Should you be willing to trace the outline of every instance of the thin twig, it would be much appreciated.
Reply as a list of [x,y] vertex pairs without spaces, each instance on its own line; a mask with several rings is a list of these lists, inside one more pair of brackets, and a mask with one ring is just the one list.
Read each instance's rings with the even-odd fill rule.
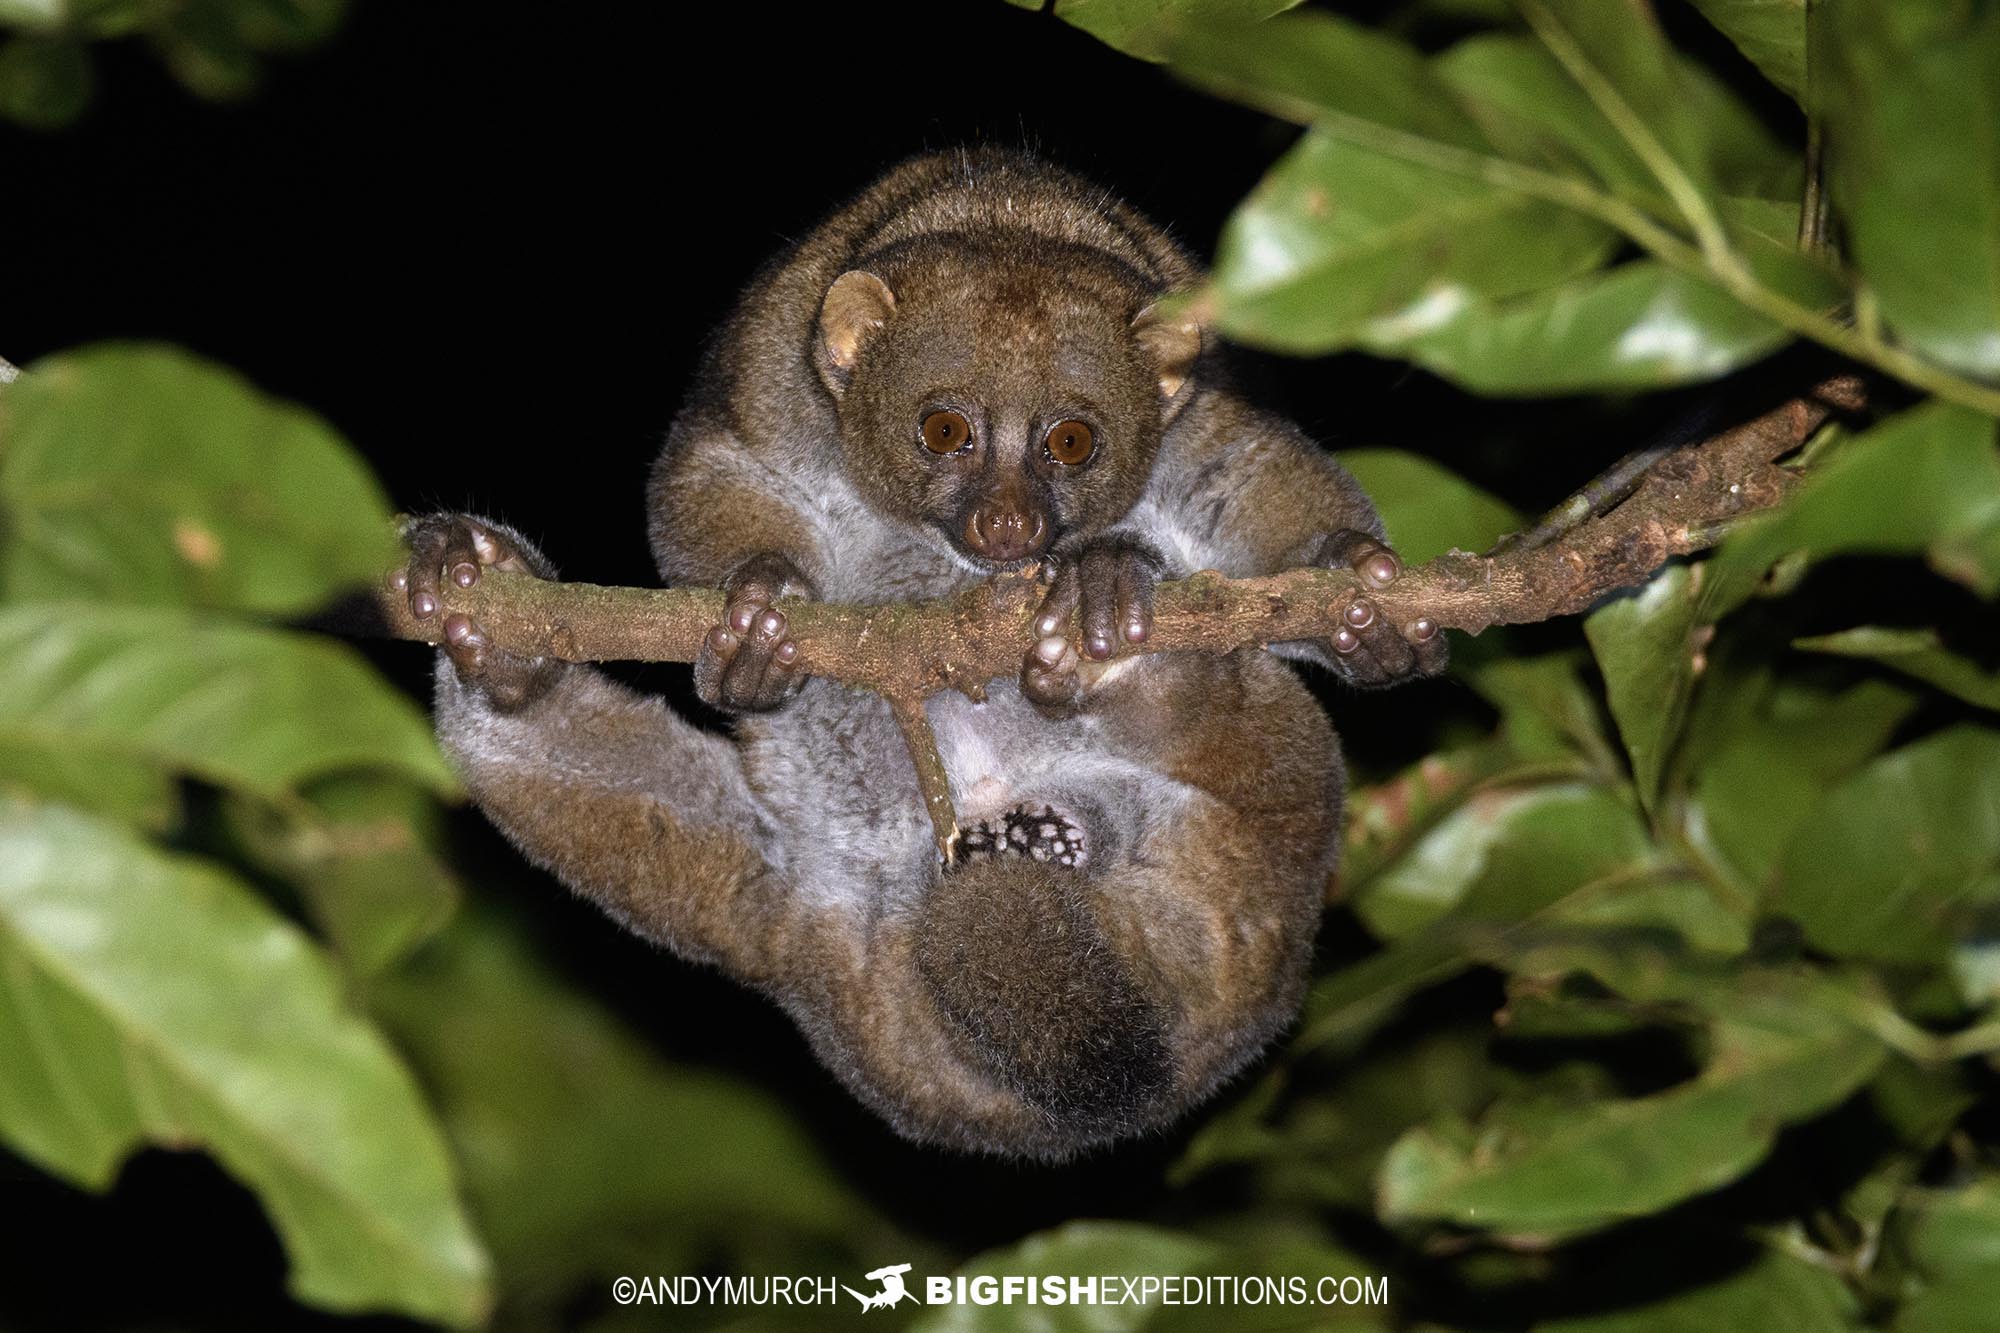
[[1802,101],[1806,116],[1806,134],[1804,158],[1804,180],[1797,240],[1799,248],[1807,254],[1824,259],[1831,257],[1830,230],[1830,201],[1825,184],[1826,150],[1823,119],[1819,112],[1815,80],[1818,61],[1814,48],[1818,40],[1819,20],[1817,0],[1807,0],[1805,17],[1806,41],[1804,50],[1805,62]]
[[1655,463],[1686,446],[1685,441],[1656,444],[1627,454],[1598,477],[1546,513],[1528,528],[1501,538],[1487,554],[1500,555],[1516,549],[1533,550],[1547,545],[1581,524],[1603,514],[1628,497]]

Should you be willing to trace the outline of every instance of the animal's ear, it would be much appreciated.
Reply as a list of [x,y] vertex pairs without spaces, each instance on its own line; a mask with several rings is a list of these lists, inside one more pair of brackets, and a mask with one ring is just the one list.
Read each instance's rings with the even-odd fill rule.
[[821,306],[813,356],[819,375],[837,399],[844,391],[867,340],[885,324],[897,302],[892,290],[875,274],[862,270],[851,270],[840,275],[829,287]]
[[1145,307],[1132,320],[1131,328],[1138,346],[1156,371],[1165,414],[1169,418],[1177,414],[1190,395],[1190,379],[1202,349],[1203,333],[1199,323],[1189,311],[1187,302],[1164,298]]

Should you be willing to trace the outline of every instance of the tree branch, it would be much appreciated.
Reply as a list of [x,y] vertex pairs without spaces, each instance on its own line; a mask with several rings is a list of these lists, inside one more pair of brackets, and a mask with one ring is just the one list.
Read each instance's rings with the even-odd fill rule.
[[[1799,446],[1834,410],[1861,406],[1859,381],[1841,377],[1757,419],[1660,458],[1614,508],[1584,519],[1549,545],[1499,547],[1484,557],[1456,550],[1405,571],[1390,587],[1376,590],[1346,570],[1299,569],[1233,581],[1210,570],[1158,587],[1153,631],[1144,645],[1122,645],[1119,654],[1191,650],[1215,652],[1334,635],[1350,602],[1364,594],[1393,622],[1407,626],[1421,617],[1473,634],[1495,625],[1534,622],[1583,611],[1608,592],[1641,583],[1666,560],[1710,546],[1724,524],[1782,501],[1797,479],[1776,462]],[[912,755],[942,857],[951,859],[958,833],[944,767],[923,712],[923,699],[947,688],[981,699],[986,681],[1016,676],[1035,635],[1030,624],[1042,592],[1035,568],[993,578],[952,598],[915,604],[851,605],[781,602],[804,672],[885,696]],[[401,595],[384,591],[379,604],[396,636],[437,644],[445,615],[461,611],[476,620],[496,644],[519,653],[570,660],[692,661],[725,605],[722,592],[702,589],[653,590],[543,581],[490,570],[468,591],[445,580],[441,612],[418,623]]]

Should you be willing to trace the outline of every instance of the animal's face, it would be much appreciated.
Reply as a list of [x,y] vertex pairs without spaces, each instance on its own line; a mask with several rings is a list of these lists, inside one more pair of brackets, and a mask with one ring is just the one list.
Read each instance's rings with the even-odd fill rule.
[[[821,374],[837,398],[848,470],[874,504],[895,515],[935,529],[965,562],[983,570],[1007,567],[1099,532],[1122,517],[1141,496],[1200,339],[1192,325],[1159,321],[1149,311],[1135,322],[1131,290],[1091,272],[1010,261],[984,265],[971,262],[931,263],[894,289],[871,272],[851,271],[832,285],[823,308],[818,352]],[[1163,370],[1162,342],[1175,364]]]

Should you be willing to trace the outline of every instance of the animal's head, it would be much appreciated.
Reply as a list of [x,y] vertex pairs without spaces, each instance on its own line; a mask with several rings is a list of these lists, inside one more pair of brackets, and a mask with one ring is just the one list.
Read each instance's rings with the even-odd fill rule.
[[837,404],[848,469],[874,505],[938,532],[961,558],[982,570],[1006,567],[1081,540],[1120,520],[1144,492],[1166,425],[1192,395],[1191,376],[1202,346],[1201,330],[1172,303],[1156,301],[1116,262],[1074,246],[969,245],[960,237],[950,249],[913,247],[840,275],[824,296],[816,331],[814,363]]

